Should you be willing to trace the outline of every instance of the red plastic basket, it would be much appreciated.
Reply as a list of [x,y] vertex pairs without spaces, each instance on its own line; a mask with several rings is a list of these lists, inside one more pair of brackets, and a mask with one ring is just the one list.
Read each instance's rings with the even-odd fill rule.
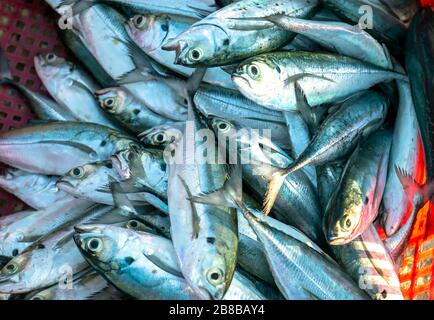
[[[15,80],[38,92],[45,92],[36,74],[33,63],[33,55],[44,52],[54,52],[60,56],[68,56],[67,51],[61,43],[56,31],[56,16],[50,8],[42,0],[0,0],[0,46],[4,49],[6,56],[10,62],[11,72]],[[432,214],[434,208],[428,205],[419,212],[409,244],[403,255],[400,270],[400,276],[404,296],[408,299],[434,299],[434,281],[430,281],[434,275],[434,218]],[[0,131],[24,126],[35,117],[25,102],[14,89],[6,86],[0,86]],[[0,216],[12,213],[23,209],[25,205],[13,196],[0,189]],[[418,181],[423,182],[425,178],[425,173],[422,148],[420,146],[420,163],[417,175]],[[434,0],[421,0],[422,5],[434,7]]]

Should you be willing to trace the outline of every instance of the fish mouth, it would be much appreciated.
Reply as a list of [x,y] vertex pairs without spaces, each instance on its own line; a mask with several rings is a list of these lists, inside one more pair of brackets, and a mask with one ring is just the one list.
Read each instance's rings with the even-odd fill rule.
[[60,180],[56,182],[56,187],[61,190],[66,192],[69,193],[73,192],[75,190],[75,186],[71,183],[67,181],[61,180]]
[[352,241],[344,237],[333,236],[329,236],[327,240],[330,245],[335,246],[343,245],[348,243]]
[[161,49],[167,51],[175,51],[175,58],[174,63],[177,64],[181,64],[186,51],[189,47],[188,43],[186,41],[173,39],[169,39],[165,44],[161,46]]
[[130,171],[128,165],[124,165],[124,163],[117,155],[111,157],[112,164],[115,169],[121,177],[123,180],[127,180],[131,178]]
[[91,225],[77,225],[73,227],[76,234],[81,235],[79,234],[91,233],[95,233],[96,229],[96,227]]
[[253,89],[251,85],[249,80],[244,76],[238,73],[233,73],[231,77],[232,80],[235,84],[240,85],[236,83],[238,82],[237,81],[241,80],[246,83],[249,87],[249,88]]

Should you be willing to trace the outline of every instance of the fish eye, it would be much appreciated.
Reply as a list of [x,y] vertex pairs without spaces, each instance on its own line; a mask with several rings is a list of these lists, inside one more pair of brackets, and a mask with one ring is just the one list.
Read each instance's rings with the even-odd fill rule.
[[139,223],[135,220],[130,220],[127,224],[127,228],[132,229],[136,229],[139,225]]
[[35,296],[30,299],[33,300],[44,300],[44,298],[42,296],[38,295]]
[[203,54],[203,50],[200,48],[192,48],[194,49],[190,50],[189,55],[190,60],[194,61],[198,61],[202,58]]
[[115,99],[113,98],[108,98],[103,101],[104,106],[109,110],[109,111],[114,109],[115,103]]
[[79,179],[84,177],[85,171],[83,167],[77,167],[73,169],[72,169],[70,173],[71,176],[75,178]]
[[166,135],[163,133],[159,133],[154,136],[154,138],[155,142],[159,144],[164,143],[166,140]]
[[249,65],[247,69],[247,72],[250,77],[255,80],[258,79],[260,75],[260,71],[258,67],[254,65]]
[[48,53],[50,54],[47,54],[46,58],[48,62],[54,62],[56,59],[56,55],[52,53]]
[[224,274],[222,270],[218,268],[213,268],[209,270],[206,276],[209,283],[216,285],[222,283],[224,280]]
[[16,272],[17,272],[18,268],[18,266],[15,262],[11,262],[5,266],[5,269],[8,274],[12,274]]
[[217,126],[218,130],[224,133],[228,132],[230,129],[230,125],[226,122],[222,122],[224,121],[220,122],[219,122]]
[[87,246],[88,250],[94,253],[100,252],[102,248],[102,242],[100,239],[96,238],[92,238],[87,241]]
[[137,28],[142,28],[144,27],[146,23],[146,19],[143,16],[139,15],[135,17],[134,16],[133,21],[134,23]]
[[348,215],[344,217],[343,222],[343,227],[347,229],[351,228],[353,224],[353,220],[351,216],[349,215]]

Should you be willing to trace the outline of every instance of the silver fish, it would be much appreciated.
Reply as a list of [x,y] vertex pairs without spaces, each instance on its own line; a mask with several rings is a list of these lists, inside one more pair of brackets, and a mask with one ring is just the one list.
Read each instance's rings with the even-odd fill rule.
[[110,88],[96,91],[95,93],[101,108],[134,133],[140,133],[145,130],[168,122],[170,120],[149,109],[146,104],[130,92],[127,88],[121,87]]
[[99,85],[82,69],[78,66],[52,53],[34,56],[34,62],[36,71],[39,77],[50,94],[59,104],[79,121],[96,123],[119,130],[123,128],[114,122],[100,109],[94,96],[94,92],[99,89]]
[[31,172],[50,175],[62,175],[75,167],[100,160],[106,160],[118,151],[126,149],[129,146],[137,142],[133,139],[126,135],[106,127],[99,125],[87,123],[71,122],[50,122],[12,130],[0,134],[0,160],[5,163],[20,169]]
[[175,62],[187,66],[204,66],[208,67],[235,63],[253,55],[275,50],[287,43],[294,34],[278,27],[264,18],[278,13],[296,17],[308,17],[312,15],[318,3],[317,1],[294,0],[243,0],[227,6],[199,21],[194,24],[186,31],[166,43],[162,48],[165,50],[176,51],[176,57]]
[[[182,276],[175,251],[170,241],[164,238],[148,233],[136,232],[124,229],[101,225],[91,225],[83,226],[76,226],[77,233],[74,238],[82,253],[93,266],[118,288],[138,299],[144,299],[148,300],[159,299],[195,300],[199,298]],[[264,298],[249,281],[237,273],[224,298],[225,300],[240,299],[250,300]]]
[[9,293],[24,293],[50,286],[60,281],[64,281],[73,275],[85,269],[88,265],[77,249],[72,238],[73,232],[73,225],[81,223],[88,223],[92,221],[104,223],[110,223],[119,222],[126,219],[117,215],[110,216],[111,207],[104,207],[98,206],[90,209],[90,211],[81,218],[67,224],[64,228],[45,237],[39,240],[21,254],[12,258],[12,260],[0,270],[0,292]]
[[[129,20],[126,28],[130,36],[133,40],[145,53],[158,62],[170,69],[184,76],[189,76],[193,73],[194,69],[175,64],[174,65],[175,53],[166,51],[161,48],[168,39],[171,39],[187,29],[198,20],[175,15],[159,14],[146,14],[135,16]],[[209,68],[202,81],[215,85],[232,89],[236,89],[229,74],[220,68]]]
[[388,108],[388,101],[384,96],[378,93],[369,91],[365,91],[345,101],[336,112],[332,114],[323,122],[307,148],[297,159],[284,170],[276,168],[268,188],[267,196],[265,200],[265,212],[269,212],[287,175],[300,169],[307,165],[311,165],[318,166],[338,160],[348,155],[360,141],[379,128],[385,119]]
[[326,213],[324,219],[324,231],[327,241],[332,245],[338,245],[347,244],[363,233],[373,222],[376,219],[383,194],[386,181],[392,136],[392,130],[381,130],[374,133],[358,146],[349,159],[342,175],[341,179],[330,200],[326,209]]
[[358,283],[360,288],[367,292],[372,299],[377,300],[404,300],[400,287],[400,280],[394,263],[383,244],[374,226],[372,225],[353,241],[342,246],[334,246],[332,249],[338,260],[351,277]]
[[351,58],[332,54],[304,52],[275,52],[260,55],[247,60],[241,63],[233,75],[233,80],[243,95],[261,105],[274,110],[289,111],[296,111],[297,102],[294,83],[298,83],[305,95],[308,103],[312,107],[331,102],[338,102],[362,90],[367,89],[379,83],[394,79],[407,80],[406,76]]
[[57,176],[48,176],[30,173],[17,169],[9,168],[0,176],[0,187],[13,194],[29,206],[35,209],[43,209],[47,208],[61,200],[69,197],[68,194],[60,190],[56,186]]
[[81,217],[92,204],[86,201],[82,201],[72,198],[61,200],[45,209],[36,211],[29,210],[20,212],[0,218],[0,237],[1,241],[0,248],[0,255],[10,257],[17,256],[39,239],[56,230],[66,223]]

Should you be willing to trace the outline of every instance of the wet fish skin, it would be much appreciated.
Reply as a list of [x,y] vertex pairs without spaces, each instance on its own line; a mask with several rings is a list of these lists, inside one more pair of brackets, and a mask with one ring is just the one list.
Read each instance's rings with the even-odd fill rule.
[[12,257],[20,254],[39,239],[57,230],[64,224],[81,217],[92,204],[86,201],[82,201],[72,198],[65,198],[53,204],[49,207],[44,209],[35,211],[31,210],[24,211],[8,216],[0,217],[0,237],[1,241],[0,250],[0,256]]
[[317,167],[318,181],[318,192],[323,210],[325,211],[326,208],[330,199],[340,180],[345,164],[344,162],[337,162],[339,163],[328,164],[321,166]]
[[281,230],[274,228],[255,216],[247,210],[243,210],[244,215],[248,220],[251,226],[264,246],[267,258],[274,276],[276,283],[282,293],[287,299],[306,300],[314,300],[318,299],[327,300],[333,299],[346,300],[364,300],[368,298],[339,267],[327,256],[323,253],[319,252]]
[[374,133],[358,146],[349,159],[345,168],[338,186],[333,194],[331,199],[327,207],[324,219],[324,230],[328,243],[332,245],[341,245],[349,243],[357,237],[364,233],[373,222],[377,216],[379,207],[382,199],[387,176],[390,150],[392,139],[392,131],[385,129]]
[[320,21],[301,19],[285,16],[273,16],[268,19],[280,27],[305,36],[331,51],[369,63],[386,69],[390,68],[390,64],[384,48],[378,41],[366,32],[358,25],[355,26],[340,22],[330,21]]
[[[189,27],[198,20],[176,15],[160,14],[145,14],[135,16],[129,20],[126,26],[127,31],[133,40],[145,53],[158,62],[170,69],[184,76],[189,77],[193,73],[194,69],[174,64],[175,52],[166,51],[161,48],[167,40],[175,37],[189,28]],[[223,87],[232,89],[236,89],[229,74],[224,71],[220,68],[209,68],[203,79],[204,82]]]
[[395,165],[414,176],[417,171],[418,160],[420,156],[419,152],[420,134],[419,125],[411,92],[410,84],[402,81],[397,81],[397,85],[399,97],[399,103],[394,128],[394,133],[391,150],[388,176],[384,193],[382,205],[383,211],[381,219],[381,224],[386,234],[390,236],[397,231],[410,204],[399,180],[395,167]]
[[306,149],[300,156],[285,169],[274,168],[274,172],[270,173],[270,181],[265,202],[265,212],[268,213],[272,208],[281,186],[285,178],[290,174],[299,170],[307,165],[319,166],[339,160],[346,156],[353,151],[357,144],[379,128],[385,120],[388,108],[388,101],[384,96],[379,93],[368,91],[364,91],[350,98],[339,106],[337,111],[333,113],[324,121]]
[[[12,130],[0,134],[0,160],[5,163],[20,169],[31,172],[50,175],[63,175],[71,169],[75,167],[100,160],[106,160],[118,151],[126,149],[129,146],[137,143],[135,139],[112,129],[96,124],[76,122],[50,122]],[[28,157],[32,154],[37,156]]]
[[352,58],[326,53],[296,52],[276,52],[259,55],[251,58],[241,63],[231,77],[243,95],[261,105],[274,110],[287,111],[295,111],[297,102],[293,83],[297,82],[306,96],[308,104],[312,107],[331,102],[338,102],[358,92],[369,88],[376,84],[393,79],[407,80],[406,76]]
[[93,300],[93,296],[104,290],[109,286],[106,280],[95,271],[91,271],[88,273],[83,275],[76,279],[72,283],[72,288],[68,289],[62,288],[57,285],[51,287],[40,291],[30,295],[25,300]]
[[214,87],[207,85],[202,85],[195,94],[194,101],[201,113],[208,117],[221,117],[233,122],[237,125],[244,127],[249,127],[261,130],[264,129],[271,129],[271,135],[274,142],[285,149],[290,149],[287,126],[282,113],[277,111],[266,109],[241,95],[238,91]]
[[102,87],[109,87],[115,85],[114,79],[110,77],[107,73],[101,66],[89,50],[85,45],[80,37],[79,33],[75,30],[66,28],[67,29],[60,29],[59,32],[60,37],[63,43],[72,51],[74,55],[86,69],[97,81]]
[[114,87],[96,91],[95,94],[102,109],[134,133],[140,133],[147,129],[166,123],[169,120],[151,110],[141,101],[125,88],[121,87]]
[[357,24],[361,21],[364,22],[362,17],[366,15],[366,11],[361,9],[362,6],[367,5],[372,9],[372,28],[367,28],[366,31],[379,40],[386,43],[395,50],[399,49],[401,41],[405,38],[406,30],[406,26],[392,13],[383,6],[376,5],[373,1],[355,0],[346,1],[338,0],[324,0],[323,2],[324,6],[332,11],[344,21],[351,24]]
[[400,287],[400,280],[394,262],[382,242],[374,226],[370,225],[364,232],[350,243],[340,246],[333,246],[332,250],[342,266],[359,286],[368,293],[371,298],[375,300],[404,300]]
[[[263,198],[267,191],[267,186],[273,177],[271,164],[280,167],[284,167],[290,164],[293,160],[288,156],[282,150],[266,137],[261,137],[259,133],[247,128],[237,127],[231,122],[227,120],[218,118],[211,118],[210,121],[212,127],[219,137],[227,137],[236,142],[237,151],[240,156],[251,160],[242,164],[243,179],[259,197]],[[276,201],[276,205],[273,214],[284,222],[297,227],[316,242],[321,245],[325,243],[321,230],[322,218],[322,213],[316,188],[304,172],[300,171],[292,175],[287,176],[283,183],[282,189]],[[228,147],[233,148],[229,142]],[[225,141],[223,138],[218,141]]]
[[56,186],[57,176],[48,176],[30,173],[18,169],[8,168],[4,172],[0,177],[0,187],[12,194],[34,209],[44,209],[49,207],[62,199],[68,198],[68,194],[60,190]]
[[256,54],[275,50],[289,41],[294,34],[276,27],[264,18],[277,13],[300,17],[308,17],[314,14],[318,1],[293,0],[289,1],[273,0],[244,0],[226,6],[196,23],[190,28],[165,44],[162,49],[177,52],[175,63],[187,66],[203,66],[208,67],[231,64]]
[[[159,236],[143,232],[136,232],[124,229],[101,225],[77,226],[77,233],[74,238],[82,253],[91,264],[95,268],[117,287],[138,299],[169,299],[194,300],[199,299],[192,289],[182,277],[175,251],[171,242]],[[232,284],[224,299],[264,299],[243,276],[236,275]],[[89,250],[89,243],[96,240],[103,244],[99,251]],[[160,272],[151,272],[156,269]]]
[[65,277],[69,271],[74,274],[85,269],[88,265],[77,249],[72,238],[73,230],[73,225],[81,223],[88,223],[92,221],[103,223],[113,223],[119,221],[124,221],[129,218],[117,216],[119,215],[110,216],[111,207],[103,206],[97,206],[90,209],[91,210],[81,218],[67,224],[64,228],[45,237],[39,240],[21,254],[12,258],[10,262],[0,270],[0,292],[11,293],[25,293],[52,285]]
[[424,8],[415,16],[409,28],[406,47],[406,68],[411,71],[409,76],[415,110],[419,125],[424,148],[427,174],[427,179],[431,181],[434,176],[434,138],[433,134],[434,86],[433,82],[434,76],[434,70],[432,60],[434,53],[434,12],[428,8]]
[[57,56],[53,53],[36,55],[34,58],[35,69],[39,77],[50,94],[64,110],[66,110],[78,121],[95,123],[122,131],[122,127],[108,118],[106,114],[100,109],[94,96],[94,92],[99,89],[99,85],[80,67],[63,58]]
[[192,154],[191,147],[200,148],[202,144],[197,135],[200,130],[209,128],[203,121],[190,100],[189,121],[183,132],[183,138],[173,141],[172,146],[175,151],[175,158],[167,158],[169,175],[167,196],[171,223],[171,234],[182,272],[188,283],[202,299],[223,299],[235,272],[238,240],[237,218],[235,209],[194,203],[189,199],[194,195],[211,192],[221,188],[227,179],[228,169],[226,165],[221,163],[215,158],[213,162],[206,161],[202,162]]

